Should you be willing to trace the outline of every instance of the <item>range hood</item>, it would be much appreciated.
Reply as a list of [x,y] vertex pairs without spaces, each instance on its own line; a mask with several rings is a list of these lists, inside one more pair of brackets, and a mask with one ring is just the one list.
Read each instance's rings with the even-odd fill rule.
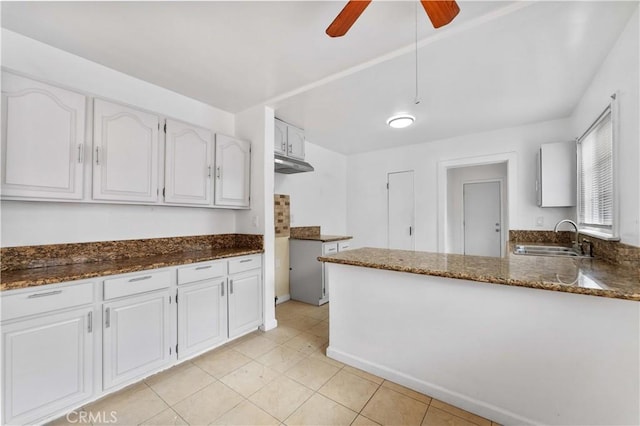
[[274,154],[274,169],[275,173],[290,174],[306,172],[314,171],[314,169],[309,163],[302,161],[283,156],[279,154]]

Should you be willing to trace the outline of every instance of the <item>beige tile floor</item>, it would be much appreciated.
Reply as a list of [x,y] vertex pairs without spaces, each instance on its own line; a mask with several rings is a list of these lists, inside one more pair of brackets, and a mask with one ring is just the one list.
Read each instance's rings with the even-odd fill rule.
[[[109,424],[182,425],[377,425],[470,426],[496,426],[491,421],[378,377],[328,358],[324,355],[328,342],[329,311],[327,305],[319,307],[293,301],[289,301],[277,306],[276,311],[279,327],[269,332],[255,332],[156,375],[82,408],[95,419],[101,415]],[[65,416],[51,424],[57,425],[70,423]],[[76,424],[90,424],[78,421],[78,412],[69,417]],[[109,415],[113,410],[117,423]]]

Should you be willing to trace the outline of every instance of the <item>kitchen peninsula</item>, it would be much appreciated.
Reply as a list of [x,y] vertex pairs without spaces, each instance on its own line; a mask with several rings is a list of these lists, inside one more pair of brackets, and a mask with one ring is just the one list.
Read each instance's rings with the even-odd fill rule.
[[332,299],[330,306],[330,339],[328,356],[505,424],[640,424],[640,303],[640,276],[637,266],[612,265],[599,260],[520,256],[497,258],[366,248],[318,258],[325,263]]

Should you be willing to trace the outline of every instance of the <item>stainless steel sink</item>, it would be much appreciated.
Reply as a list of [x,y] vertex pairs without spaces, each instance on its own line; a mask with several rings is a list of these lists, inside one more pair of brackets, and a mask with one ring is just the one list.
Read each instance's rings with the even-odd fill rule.
[[570,247],[537,245],[516,245],[514,249],[514,254],[523,255],[543,256],[562,257],[587,257],[575,249]]

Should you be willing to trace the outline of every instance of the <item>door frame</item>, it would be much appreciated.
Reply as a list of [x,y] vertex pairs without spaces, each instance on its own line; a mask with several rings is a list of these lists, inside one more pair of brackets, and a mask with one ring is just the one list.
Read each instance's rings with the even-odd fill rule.
[[468,184],[485,183],[490,183],[497,182],[499,186],[500,206],[500,257],[504,256],[505,252],[504,227],[505,219],[505,212],[504,208],[505,204],[504,183],[504,178],[493,178],[489,179],[480,179],[464,180],[462,183],[462,219],[460,224],[461,230],[463,254],[466,253],[465,222],[465,210],[464,185]]
[[390,216],[389,212],[390,208],[390,197],[389,176],[393,174],[406,173],[411,172],[413,179],[413,185],[412,214],[412,249],[410,250],[415,250],[415,242],[416,228],[415,224],[416,220],[415,203],[415,170],[411,169],[412,170],[404,170],[391,172],[387,172],[387,207],[386,211],[387,215],[387,247],[389,247],[390,239],[390,235],[389,231],[390,227]]
[[517,223],[514,219],[519,218],[518,211],[518,193],[517,156],[517,152],[506,152],[489,155],[451,159],[438,162],[437,178],[438,192],[438,220],[437,224],[438,244],[438,252],[443,253],[447,253],[449,249],[446,236],[448,223],[447,212],[447,200],[448,190],[447,173],[448,169],[460,167],[486,165],[500,163],[507,163],[507,189],[506,193],[507,201],[506,205],[509,219],[509,228],[513,228],[517,229]]

